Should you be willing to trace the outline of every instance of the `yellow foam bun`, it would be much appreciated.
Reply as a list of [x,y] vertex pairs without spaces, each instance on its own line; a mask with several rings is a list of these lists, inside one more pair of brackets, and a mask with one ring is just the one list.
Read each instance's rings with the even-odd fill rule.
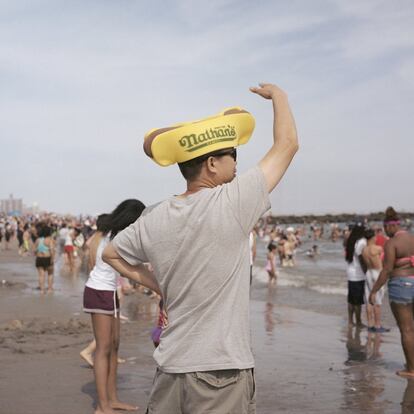
[[238,107],[232,107],[224,110],[216,115],[196,121],[177,124],[164,128],[150,130],[145,134],[144,141],[144,149],[145,153],[161,166],[167,166],[176,163],[181,163],[220,149],[235,147],[247,143],[252,135],[255,125],[254,117],[248,112]]

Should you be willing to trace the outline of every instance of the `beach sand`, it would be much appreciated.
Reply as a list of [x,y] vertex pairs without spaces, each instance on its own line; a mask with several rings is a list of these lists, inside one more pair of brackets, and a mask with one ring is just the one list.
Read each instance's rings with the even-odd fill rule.
[[[394,372],[404,365],[398,330],[390,319],[391,332],[383,335],[368,334],[366,330],[347,329],[345,297],[337,295],[338,308],[343,307],[343,315],[321,306],[297,306],[304,294],[301,289],[277,287],[270,290],[255,282],[253,286],[251,306],[251,324],[258,394],[257,410],[258,414],[292,413],[414,413],[414,382],[397,377]],[[32,258],[21,258],[13,251],[0,251],[0,280],[6,280],[0,287],[0,414],[82,414],[93,413],[96,396],[93,372],[79,356],[79,352],[92,338],[89,316],[81,312],[81,300],[85,276],[71,277],[62,269],[56,277],[56,291],[52,294],[43,296],[36,290],[37,278]],[[139,404],[144,413],[156,365],[152,358],[153,347],[149,334],[156,318],[157,302],[144,295],[135,293],[126,297],[123,311],[131,320],[122,324],[120,355],[127,361],[118,368],[119,395],[124,401]]]

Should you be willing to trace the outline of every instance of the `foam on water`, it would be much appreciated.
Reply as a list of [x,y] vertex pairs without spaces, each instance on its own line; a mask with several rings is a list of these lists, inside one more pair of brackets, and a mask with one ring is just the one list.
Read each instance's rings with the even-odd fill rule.
[[[277,282],[277,286],[300,288],[306,288],[323,294],[340,295],[347,295],[347,289],[346,285],[342,286],[325,284],[325,285],[315,283],[315,278],[310,277],[306,278],[300,275],[294,275],[285,273],[283,269],[278,271]],[[269,278],[267,272],[263,268],[255,267],[254,270],[253,275],[255,283],[264,286],[268,284]]]
[[345,287],[338,287],[326,286],[316,285],[314,286],[310,286],[309,288],[316,291],[320,293],[327,294],[341,295],[346,296],[347,294],[347,288]]

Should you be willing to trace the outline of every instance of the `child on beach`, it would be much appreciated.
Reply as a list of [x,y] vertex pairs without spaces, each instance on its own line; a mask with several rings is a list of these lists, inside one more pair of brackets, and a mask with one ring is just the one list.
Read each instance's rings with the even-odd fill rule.
[[[105,221],[108,216],[107,214],[101,214],[98,218],[96,224],[96,232],[86,241],[85,245],[87,249],[87,258],[88,256],[87,269],[89,274],[95,266],[96,262],[96,256],[98,247],[101,240],[104,235],[106,227]],[[92,369],[94,365],[94,356],[96,349],[96,341],[94,338],[80,353],[80,355],[88,364]],[[122,362],[118,357],[118,363]],[[67,227],[64,225],[65,229]]]
[[277,272],[276,271],[276,262],[277,246],[271,242],[270,244],[269,242],[268,248],[266,270],[268,272],[269,278],[269,284],[274,284],[276,281]]
[[307,250],[305,254],[306,254],[306,256],[312,259],[317,258],[315,257],[319,256],[319,249],[317,245],[313,245],[312,248]]
[[118,397],[116,384],[120,325],[119,312],[119,300],[117,294],[117,281],[118,273],[102,260],[102,253],[104,249],[117,233],[135,222],[145,208],[144,204],[137,200],[132,199],[121,202],[111,214],[100,216],[98,231],[93,237],[90,244],[90,252],[94,265],[87,280],[84,293],[84,311],[91,314],[96,346],[94,361],[94,369],[98,400],[97,408],[94,414],[114,414],[116,410],[137,411],[138,407],[121,402]]
[[48,274],[48,288],[47,292],[49,293],[53,291],[53,270],[54,248],[54,241],[51,235],[51,229],[46,226],[42,226],[40,229],[38,234],[39,236],[36,241],[34,247],[36,258],[35,266],[36,266],[38,272],[39,282],[39,288],[42,294],[45,293],[45,275]]

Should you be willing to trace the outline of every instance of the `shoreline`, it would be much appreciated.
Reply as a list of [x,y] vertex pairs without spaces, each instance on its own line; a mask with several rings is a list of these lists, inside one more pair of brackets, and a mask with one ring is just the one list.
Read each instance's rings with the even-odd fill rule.
[[[305,214],[271,215],[267,216],[268,223],[273,225],[286,224],[291,225],[292,223],[301,224],[309,224],[313,222],[316,222],[320,224],[339,223],[350,223],[354,222],[356,217],[361,217],[365,219],[369,222],[377,222],[382,223],[384,218],[384,214],[383,210],[378,212],[362,213],[354,212],[356,213],[331,213],[309,214]],[[405,212],[399,212],[401,219],[405,220],[407,224],[411,224],[414,219],[414,212]]]

